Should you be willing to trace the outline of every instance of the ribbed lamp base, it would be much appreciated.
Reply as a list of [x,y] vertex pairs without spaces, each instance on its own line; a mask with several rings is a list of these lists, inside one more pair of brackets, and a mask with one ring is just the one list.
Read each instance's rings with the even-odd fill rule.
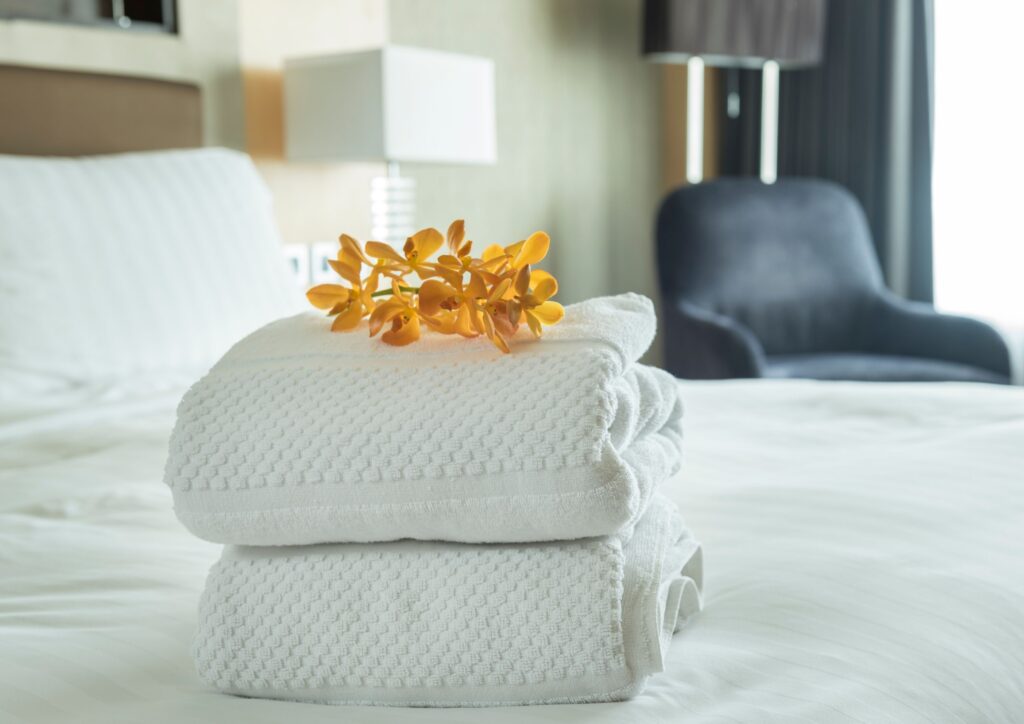
[[400,249],[408,237],[415,231],[416,193],[416,181],[411,178],[404,178],[399,175],[397,163],[388,163],[388,177],[374,177],[371,182],[371,215],[372,227],[371,232],[373,239],[387,243]]

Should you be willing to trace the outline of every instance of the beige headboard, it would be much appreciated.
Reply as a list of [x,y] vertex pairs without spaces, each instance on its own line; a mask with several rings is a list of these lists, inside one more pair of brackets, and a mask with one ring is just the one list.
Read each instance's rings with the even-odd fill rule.
[[199,88],[191,84],[141,78],[6,65],[0,65],[0,154],[72,156],[200,146],[202,142],[201,98]]

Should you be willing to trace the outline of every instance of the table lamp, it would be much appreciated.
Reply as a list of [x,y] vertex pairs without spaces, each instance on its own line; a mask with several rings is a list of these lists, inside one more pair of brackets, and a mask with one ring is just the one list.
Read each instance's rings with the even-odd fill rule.
[[415,179],[400,177],[400,162],[456,164],[492,164],[496,162],[496,141],[493,61],[485,58],[423,49],[391,45],[375,49],[285,60],[284,80],[286,156],[293,161],[386,161],[387,176],[373,179],[371,190],[372,238],[399,246],[415,231]]
[[779,70],[813,66],[822,60],[824,38],[825,0],[646,0],[644,13],[643,52],[653,62],[687,64],[687,181],[699,183],[703,176],[703,79],[705,66],[758,68],[762,69],[762,104],[760,177],[766,183],[773,183],[777,178]]

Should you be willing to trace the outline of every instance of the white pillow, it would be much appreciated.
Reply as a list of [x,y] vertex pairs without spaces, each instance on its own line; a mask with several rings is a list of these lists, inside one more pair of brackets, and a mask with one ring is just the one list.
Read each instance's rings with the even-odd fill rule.
[[0,369],[50,374],[74,381],[114,380],[141,373],[209,367],[236,340],[274,318],[294,312],[302,301],[289,279],[267,191],[247,155],[223,149],[195,149],[73,159],[0,156]]

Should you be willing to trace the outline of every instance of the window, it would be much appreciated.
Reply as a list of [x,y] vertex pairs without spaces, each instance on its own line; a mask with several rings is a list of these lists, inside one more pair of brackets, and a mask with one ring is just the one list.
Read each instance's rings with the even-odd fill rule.
[[0,0],[0,19],[23,19],[129,30],[176,33],[176,0]]
[[1019,361],[1024,351],[1024,112],[1024,56],[1020,53],[1019,35],[1024,25],[1024,3],[1014,0],[977,0],[935,4],[935,90],[933,202],[936,305],[944,311],[973,315],[992,322],[1006,333]]

